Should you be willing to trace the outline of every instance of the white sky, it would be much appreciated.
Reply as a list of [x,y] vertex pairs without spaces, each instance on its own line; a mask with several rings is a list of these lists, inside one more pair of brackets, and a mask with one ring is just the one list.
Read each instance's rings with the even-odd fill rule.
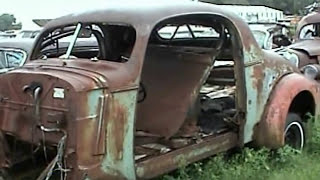
[[90,7],[99,7],[99,5],[108,3],[113,0],[0,0],[0,15],[4,13],[8,13],[13,14],[17,18],[17,22],[22,22],[23,29],[32,29],[37,28],[37,25],[32,22],[32,19],[43,19],[50,18],[50,19],[59,17],[73,12],[80,11],[84,10]]
[[[12,14],[17,18],[17,22],[21,22],[24,30],[38,29],[39,28],[36,24],[32,22],[32,19],[51,19],[75,12],[83,11],[87,9],[97,8],[106,6],[111,3],[115,3],[123,5],[129,5],[127,4],[135,5],[138,3],[142,4],[147,5],[161,1],[167,1],[167,3],[171,3],[179,0],[119,0],[0,0],[0,15],[4,13],[8,13]],[[180,0],[181,1],[186,1],[190,2],[192,0]]]

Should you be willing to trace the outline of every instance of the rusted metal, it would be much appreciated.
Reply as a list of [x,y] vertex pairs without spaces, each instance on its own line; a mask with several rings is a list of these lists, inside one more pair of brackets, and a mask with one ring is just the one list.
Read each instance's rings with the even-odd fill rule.
[[316,39],[312,40],[305,40],[292,44],[294,45],[292,45],[288,47],[295,50],[299,50],[304,52],[311,57],[314,56],[320,56],[320,47],[319,49],[320,40]]
[[[137,127],[138,130],[143,130],[161,135],[169,138],[177,132],[185,121],[189,107],[195,101],[194,97],[190,97],[190,94],[196,93],[200,90],[195,90],[195,87],[199,89],[199,84],[203,84],[205,80],[201,81],[212,63],[212,58],[208,55],[202,55],[187,53],[178,53],[176,48],[172,48],[168,49],[167,47],[149,47],[150,49],[146,52],[153,52],[151,53],[147,53],[143,71],[141,76],[142,82],[148,89],[148,98],[138,106]],[[179,70],[178,74],[176,70],[180,67],[185,67]],[[172,121],[172,117],[175,117],[175,121]],[[188,78],[188,81],[183,80]],[[165,74],[161,72],[166,72]]]
[[[255,128],[255,142],[259,145],[276,148],[280,147],[284,145],[284,135],[285,121],[291,105],[294,99],[298,94],[303,92],[308,93],[313,97],[315,101],[320,97],[319,91],[320,89],[318,84],[314,81],[306,79],[304,76],[296,74],[289,74],[291,75],[284,76],[277,84],[271,95],[268,103],[266,107],[263,119]],[[315,112],[309,112],[318,116],[319,112],[319,106],[316,106]],[[301,106],[307,106],[302,104],[301,104]],[[308,123],[313,123],[312,121]]]
[[175,169],[180,166],[185,166],[191,163],[212,155],[222,152],[231,148],[237,145],[237,135],[233,133],[227,133],[223,135],[216,137],[209,137],[202,142],[201,143],[186,147],[170,153],[146,160],[137,164],[137,174],[138,178],[144,179],[148,179],[156,177],[162,174],[167,173]]
[[[247,24],[237,16],[213,5],[189,2],[155,2],[130,6],[126,4],[116,3],[97,10],[65,16],[49,22],[37,39],[30,54],[30,61],[22,67],[0,76],[0,88],[0,135],[12,137],[27,143],[32,147],[39,147],[45,152],[48,146],[55,150],[63,136],[67,135],[64,154],[64,168],[71,171],[64,172],[68,179],[126,179],[151,178],[177,168],[184,159],[187,164],[207,157],[219,152],[254,141],[260,142],[261,145],[272,146],[271,139],[262,141],[265,131],[256,128],[274,120],[278,135],[282,127],[278,122],[284,119],[283,115],[276,122],[269,113],[269,108],[282,108],[281,104],[277,106],[268,105],[271,94],[284,85],[282,79],[291,76],[297,76],[301,82],[305,80],[305,89],[313,92],[317,85],[303,76],[297,67],[276,53],[264,51],[259,48]],[[56,58],[38,59],[45,37],[58,28],[78,24],[99,23],[105,26],[114,26],[129,27],[135,31],[135,41],[131,55],[126,62],[114,62],[104,59],[91,58],[65,59]],[[207,81],[226,81],[219,73],[226,73],[230,81],[226,85],[235,86],[235,113],[233,121],[237,127],[206,138],[201,136],[199,141],[192,141],[186,137],[178,142],[176,137],[189,119],[196,125],[196,105],[201,86]],[[231,36],[227,42],[214,41],[209,44],[222,44],[224,48],[202,47],[192,47],[182,43],[176,47],[168,42],[157,41],[155,35],[158,29],[169,22],[179,23],[224,24],[220,26],[227,29]],[[156,148],[151,153],[136,161],[134,151],[140,147],[151,147],[149,142],[164,143],[169,148],[164,152]],[[233,68],[214,69],[214,61],[220,58],[226,58],[234,62]],[[145,136],[152,139],[142,139],[139,143],[135,143],[137,130],[144,132]],[[147,97],[138,103],[139,89],[143,85]],[[8,156],[0,150],[0,169],[4,167],[3,162]],[[60,129],[55,133],[48,133],[44,129]],[[113,30],[117,31],[115,27],[108,27],[101,31]],[[120,41],[123,36],[117,35],[114,42]],[[295,85],[288,82],[287,89]],[[0,136],[0,146],[5,145]],[[218,57],[219,52],[227,57]],[[221,29],[220,33],[224,35],[225,29]],[[270,129],[270,136],[274,137],[273,133]],[[301,89],[297,85],[296,92]],[[192,130],[200,130],[192,126]],[[315,115],[319,114],[318,109]]]

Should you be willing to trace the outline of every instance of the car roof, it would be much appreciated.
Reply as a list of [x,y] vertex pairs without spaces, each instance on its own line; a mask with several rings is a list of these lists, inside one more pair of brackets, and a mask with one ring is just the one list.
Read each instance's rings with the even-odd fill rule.
[[151,1],[139,0],[137,1],[130,1],[125,3],[121,2],[108,2],[105,4],[99,4],[99,7],[89,9],[85,11],[71,14],[55,19],[47,23],[44,28],[44,31],[68,24],[83,23],[90,23],[94,22],[101,23],[122,23],[131,25],[136,28],[144,28],[151,31],[150,27],[156,24],[162,20],[172,17],[180,15],[189,14],[204,13],[213,14],[217,14],[225,16],[229,19],[236,21],[240,18],[235,14],[224,9],[220,6],[207,3],[189,1],[173,0]]
[[1,39],[0,42],[0,48],[18,49],[21,50],[25,51],[28,55],[30,53],[34,43],[35,39],[27,38],[10,38],[6,39]]
[[318,12],[313,12],[305,16],[299,21],[296,32],[296,40],[298,40],[299,36],[299,35],[301,32],[302,28],[306,26],[307,25],[316,23],[320,23],[320,13]]

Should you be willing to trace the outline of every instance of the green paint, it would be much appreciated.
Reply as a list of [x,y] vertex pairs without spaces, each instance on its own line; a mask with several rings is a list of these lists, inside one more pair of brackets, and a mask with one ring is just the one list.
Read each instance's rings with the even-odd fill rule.
[[[136,179],[135,169],[134,150],[134,139],[135,125],[134,127],[135,119],[135,114],[137,94],[136,89],[131,91],[120,92],[112,94],[112,101],[119,103],[126,111],[127,115],[126,123],[122,124],[115,125],[111,123],[122,123],[115,119],[111,120],[111,119],[106,120],[107,124],[106,125],[107,130],[106,137],[106,148],[107,152],[103,160],[102,167],[103,171],[104,171],[108,174],[123,177],[127,179],[134,180]],[[120,127],[118,126],[123,126],[124,131],[123,132],[123,141],[118,140],[122,142],[116,142],[115,134],[111,134],[115,127]],[[113,151],[116,144],[122,146],[123,152],[115,152]]]
[[[245,66],[245,76],[247,95],[247,106],[246,123],[244,129],[244,143],[248,143],[248,142],[252,141],[252,137],[254,132],[254,128],[257,123],[261,120],[269,98],[273,89],[275,86],[275,82],[292,69],[287,65],[283,64],[278,67],[274,67],[271,63],[265,63],[265,61],[260,49],[256,49],[255,50],[253,46],[250,51],[251,52],[244,53],[245,64],[253,64]],[[263,72],[263,76],[258,79],[255,75],[254,70],[256,67],[261,68],[261,72]],[[260,89],[253,87],[253,86],[259,79],[262,84]],[[261,62],[259,63],[251,63],[253,62]],[[254,52],[258,50],[260,52]]]

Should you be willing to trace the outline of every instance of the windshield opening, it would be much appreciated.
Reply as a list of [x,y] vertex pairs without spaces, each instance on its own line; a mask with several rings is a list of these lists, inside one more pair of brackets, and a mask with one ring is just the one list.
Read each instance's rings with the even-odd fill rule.
[[299,38],[303,40],[304,39],[313,39],[320,38],[320,24],[318,23],[316,24],[310,24],[303,27],[300,32],[299,37]]

